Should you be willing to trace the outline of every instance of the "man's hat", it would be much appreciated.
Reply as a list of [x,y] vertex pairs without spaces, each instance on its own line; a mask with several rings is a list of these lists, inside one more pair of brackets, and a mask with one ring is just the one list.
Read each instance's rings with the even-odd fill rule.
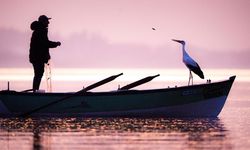
[[39,15],[38,21],[45,21],[46,20],[47,21],[53,18],[49,18],[45,15],[41,15],[40,17]]

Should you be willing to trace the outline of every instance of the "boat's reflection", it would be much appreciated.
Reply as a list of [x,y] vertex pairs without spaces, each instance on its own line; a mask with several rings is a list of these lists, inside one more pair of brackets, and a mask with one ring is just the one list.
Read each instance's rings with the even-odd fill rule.
[[228,136],[229,132],[224,125],[222,120],[215,118],[191,118],[187,119],[167,118],[109,118],[29,118],[27,119],[9,118],[7,119],[0,119],[1,126],[0,135],[0,143],[1,149],[33,149],[58,149],[62,148],[67,149],[81,149],[88,148],[97,149],[101,148],[112,149],[128,149],[148,148],[157,149],[205,149],[232,149]]

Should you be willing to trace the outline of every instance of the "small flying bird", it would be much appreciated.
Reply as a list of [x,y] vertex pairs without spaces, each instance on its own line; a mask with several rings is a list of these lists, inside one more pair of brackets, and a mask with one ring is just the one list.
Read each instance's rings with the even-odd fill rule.
[[154,28],[152,28],[152,30],[157,30]]
[[183,62],[187,67],[188,68],[190,73],[189,76],[189,80],[188,85],[190,84],[190,80],[192,80],[192,86],[193,84],[193,79],[192,72],[193,72],[198,75],[201,79],[204,79],[204,75],[200,67],[197,62],[194,61],[189,55],[186,51],[185,48],[185,41],[181,40],[177,40],[173,39],[172,40],[181,44],[182,44],[183,58]]

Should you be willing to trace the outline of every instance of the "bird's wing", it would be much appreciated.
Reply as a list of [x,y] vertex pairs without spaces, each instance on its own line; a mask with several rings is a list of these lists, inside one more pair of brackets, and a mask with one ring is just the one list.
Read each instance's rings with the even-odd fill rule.
[[197,67],[197,65],[198,65],[196,61],[194,61],[186,52],[185,55],[183,57],[183,62],[187,65],[194,66],[192,67]]

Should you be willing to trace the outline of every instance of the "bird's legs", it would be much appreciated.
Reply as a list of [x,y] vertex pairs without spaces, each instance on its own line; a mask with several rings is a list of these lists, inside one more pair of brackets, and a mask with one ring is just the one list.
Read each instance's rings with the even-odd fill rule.
[[188,85],[189,87],[191,76],[191,71],[189,69],[189,78]]
[[193,76],[191,70],[190,72],[191,76],[192,84],[193,86]]
[[190,69],[189,79],[188,86],[190,85],[190,80],[192,80],[192,86],[193,84],[193,77]]

